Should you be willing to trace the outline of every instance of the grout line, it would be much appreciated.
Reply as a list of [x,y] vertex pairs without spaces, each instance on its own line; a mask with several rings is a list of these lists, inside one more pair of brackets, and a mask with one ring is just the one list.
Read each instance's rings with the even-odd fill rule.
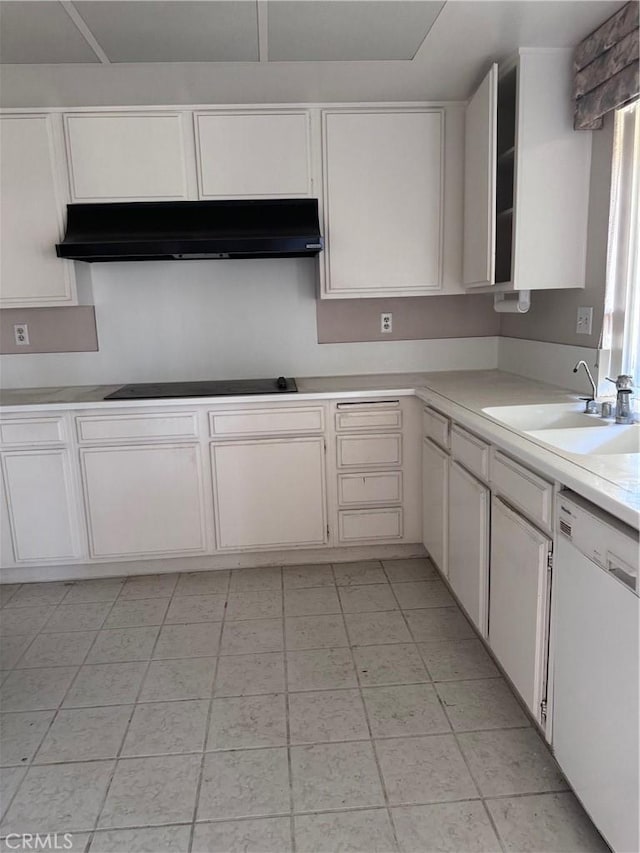
[[294,795],[293,786],[292,753],[289,698],[288,659],[288,653],[286,637],[285,589],[284,586],[284,573],[281,567],[281,583],[283,616],[282,623],[284,671],[285,699],[285,712],[286,742],[288,773],[289,791],[289,808],[290,812],[289,825],[292,853],[296,853],[296,843],[294,814]]
[[[227,578],[227,587],[225,593],[225,603],[221,621],[219,622],[218,645],[218,654],[216,658],[211,686],[211,694],[207,714],[199,773],[196,786],[190,834],[189,833],[188,851],[192,850],[193,846],[197,815],[203,780],[205,759],[207,755],[207,748],[215,694],[215,690],[220,660],[220,656],[219,652],[221,647],[224,627],[227,615],[229,597],[232,573],[230,571]],[[173,598],[176,598],[175,593],[176,585]]]
[[500,845],[501,850],[503,853],[507,853],[507,849],[506,845],[503,841],[497,825],[488,807],[487,802],[484,797],[482,800],[482,805],[488,818],[490,824]]
[[[379,759],[375,745],[369,712],[364,697],[363,691],[358,674],[358,669],[350,639],[342,601],[338,593],[342,616],[345,630],[349,639],[349,651],[356,678],[357,688],[364,714],[369,735],[368,743],[369,743],[374,760],[384,801],[385,810],[392,832],[395,846],[399,851],[400,847],[395,826],[391,814],[391,805],[384,779]],[[332,563],[331,568],[335,578],[335,571]]]
[[[350,737],[337,740],[319,740],[290,743],[291,747],[303,747],[319,745],[352,744],[365,743],[369,741],[376,743],[402,739],[403,740],[431,738],[435,738],[457,734],[462,735],[509,731],[528,730],[533,727],[514,726],[497,729],[480,729],[456,732],[447,731],[441,732],[426,732],[364,737],[358,738]],[[141,758],[170,757],[184,755],[197,755],[203,752],[210,754],[217,754],[226,752],[249,751],[254,752],[282,748],[285,744],[278,745],[267,744],[255,746],[235,746],[212,749],[194,749],[174,752],[143,753],[135,755],[119,756],[124,759]],[[54,766],[60,766],[71,763],[80,764],[114,760],[113,756],[83,759],[63,760],[34,763],[35,767]],[[13,769],[26,766],[21,764],[3,765],[1,769]],[[105,706],[96,706],[100,709],[105,708],[131,707],[128,704]],[[253,696],[219,697],[220,699],[257,698]],[[199,702],[208,700],[199,699],[175,700],[185,702]],[[280,694],[269,693],[256,695],[266,697]],[[74,708],[62,710],[89,710],[89,708]],[[351,687],[346,690],[359,692],[357,687]],[[137,703],[133,708],[144,707],[144,703]],[[151,704],[167,704],[163,700]],[[315,692],[336,692],[332,689],[328,691],[312,691]],[[128,732],[128,727],[125,731],[124,740]]]

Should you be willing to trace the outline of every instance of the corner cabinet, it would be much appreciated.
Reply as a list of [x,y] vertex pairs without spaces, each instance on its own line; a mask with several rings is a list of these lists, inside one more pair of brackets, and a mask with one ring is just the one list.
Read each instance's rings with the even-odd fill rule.
[[56,258],[55,244],[62,239],[64,228],[64,206],[67,200],[61,120],[59,115],[40,113],[3,114],[0,118],[0,146],[2,154],[0,165],[0,229],[2,248],[0,267],[0,308],[65,306],[77,304],[73,262]]
[[574,132],[570,96],[572,68],[571,50],[522,48],[512,60],[499,67],[494,64],[467,106],[465,133],[465,179],[463,281],[467,288],[494,288],[498,291],[584,288],[591,157],[591,132]]
[[327,246],[321,256],[321,297],[338,298],[421,295],[440,290],[442,286],[442,242],[444,110],[440,108],[340,109],[322,111],[322,149],[324,192],[324,233]]

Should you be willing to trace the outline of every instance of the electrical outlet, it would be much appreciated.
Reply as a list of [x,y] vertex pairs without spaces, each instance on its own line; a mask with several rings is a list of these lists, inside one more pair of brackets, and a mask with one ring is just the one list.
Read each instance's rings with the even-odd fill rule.
[[590,335],[592,332],[593,307],[578,307],[577,312],[577,316],[576,333]]
[[392,313],[381,313],[380,318],[380,329],[381,333],[392,333]]
[[19,346],[26,346],[30,344],[28,326],[27,324],[15,324],[14,327],[14,336],[15,344]]

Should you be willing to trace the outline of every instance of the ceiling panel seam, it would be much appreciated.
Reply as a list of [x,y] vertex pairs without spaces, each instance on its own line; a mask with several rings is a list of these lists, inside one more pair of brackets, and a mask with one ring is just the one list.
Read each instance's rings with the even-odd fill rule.
[[268,4],[267,0],[256,0],[257,12],[258,38],[258,53],[260,62],[269,62],[268,49]]
[[443,0],[442,4],[438,12],[417,48],[413,56],[411,57],[411,61],[415,60],[417,55],[425,43],[428,37],[433,30],[433,29],[444,9],[447,4],[447,0]]
[[70,0],[61,0],[61,4],[73,22],[102,64],[111,64],[107,55],[73,4]]

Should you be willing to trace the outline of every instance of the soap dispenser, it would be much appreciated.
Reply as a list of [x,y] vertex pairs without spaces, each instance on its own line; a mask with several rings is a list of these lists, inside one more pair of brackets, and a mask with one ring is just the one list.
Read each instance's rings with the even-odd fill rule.
[[630,424],[634,423],[634,417],[630,405],[630,399],[633,387],[631,375],[620,374],[615,381],[607,376],[607,380],[613,382],[616,386],[617,391],[616,406],[616,423],[621,424]]

